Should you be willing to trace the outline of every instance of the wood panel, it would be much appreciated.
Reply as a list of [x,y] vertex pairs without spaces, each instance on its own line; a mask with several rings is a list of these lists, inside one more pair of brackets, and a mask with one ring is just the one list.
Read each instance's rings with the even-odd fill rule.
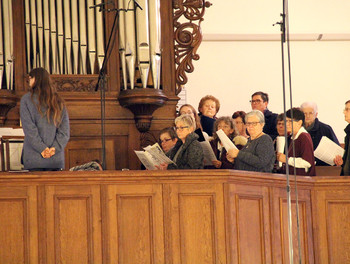
[[[93,160],[97,160],[102,161],[102,147],[101,140],[95,139],[91,139],[89,140],[73,140],[69,141],[65,149],[65,166],[66,170],[72,167],[83,164],[89,162]],[[115,162],[116,158],[115,157],[114,140],[109,139],[105,141],[106,153],[106,169],[111,169],[109,170],[115,169]]]
[[2,186],[0,189],[0,263],[16,264],[19,263],[38,263],[38,236],[37,195],[36,186],[29,186],[19,187],[13,186],[9,187]]
[[313,205],[315,208],[314,213],[316,218],[319,220],[315,234],[315,239],[316,243],[315,248],[315,254],[316,262],[321,264],[325,263],[350,263],[350,235],[343,235],[348,233],[350,229],[350,194],[348,190],[334,189],[332,190],[320,190],[314,193],[314,200]]
[[228,216],[227,227],[229,235],[228,236],[228,246],[231,254],[229,255],[230,263],[271,263],[272,259],[271,252],[270,205],[269,192],[268,187],[244,185],[228,184],[227,187],[227,200]]
[[[306,190],[298,190],[298,210],[299,222],[297,218],[296,199],[295,200],[294,190],[292,190],[291,208],[292,220],[292,231],[293,253],[293,262],[298,264],[300,259],[302,263],[314,263],[313,238],[312,223],[311,196],[310,191]],[[275,240],[273,246],[274,258],[283,261],[280,263],[290,263],[289,256],[289,247],[288,224],[288,211],[286,190],[283,188],[273,188],[273,223]],[[299,235],[298,232],[298,225],[299,227]],[[300,247],[300,253],[298,252]]]
[[45,202],[46,222],[47,236],[51,238],[46,241],[47,247],[47,263],[102,263],[102,255],[101,220],[100,187],[96,185],[86,186],[82,185],[78,186],[47,186],[45,189]]
[[199,185],[185,184],[179,185],[171,185],[169,190],[170,194],[170,204],[169,208],[170,212],[170,224],[169,229],[171,230],[170,247],[173,263],[226,263],[225,232],[224,212],[223,187],[221,184],[201,184]]
[[[285,185],[285,176],[273,174],[260,174],[230,170],[129,171],[76,172],[56,172],[0,173],[0,263],[163,263],[172,264],[185,263],[288,263],[287,203]],[[346,177],[300,177],[298,181],[299,226],[300,230],[301,253],[298,252],[295,200],[292,187],[292,206],[294,263],[349,263],[350,225],[350,179]]]
[[109,255],[108,263],[119,263],[128,264],[141,263],[145,264],[150,263],[164,263],[163,207],[162,194],[162,186],[158,184],[153,185],[112,185],[107,188],[107,208],[108,215],[107,219],[108,223],[107,236]]

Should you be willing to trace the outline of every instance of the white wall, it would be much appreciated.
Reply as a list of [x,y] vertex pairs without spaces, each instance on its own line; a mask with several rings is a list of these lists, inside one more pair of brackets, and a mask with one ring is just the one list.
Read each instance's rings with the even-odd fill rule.
[[[221,101],[221,109],[217,116],[230,115],[237,110],[250,111],[250,94],[260,90],[268,93],[270,97],[269,110],[278,113],[283,112],[281,45],[279,41],[280,28],[271,24],[281,20],[282,5],[281,1],[271,0],[210,0],[213,4],[206,12],[202,26],[204,39],[198,51],[201,60],[194,62],[195,71],[189,75],[189,80],[186,86],[187,102],[197,107],[200,98],[208,94],[216,96]],[[295,0],[289,4],[290,37],[299,41],[290,41],[291,54],[293,101],[293,106],[298,106],[305,101],[314,101],[318,103],[320,120],[331,125],[338,137],[339,141],[343,142],[345,134],[343,130],[346,125],[342,111],[344,107],[344,102],[350,99],[350,19],[348,13],[350,9],[350,0]],[[321,41],[316,41],[320,34],[323,34]],[[266,41],[256,41],[262,38]],[[291,107],[288,102],[287,108]]]

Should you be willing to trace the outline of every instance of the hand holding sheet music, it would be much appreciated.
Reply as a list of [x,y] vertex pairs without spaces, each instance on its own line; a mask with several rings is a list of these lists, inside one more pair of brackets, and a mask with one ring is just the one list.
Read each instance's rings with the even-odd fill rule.
[[344,149],[328,138],[324,136],[323,136],[318,146],[314,152],[314,156],[330,165],[334,165],[334,158],[338,155],[343,156],[344,152]]
[[224,132],[222,129],[219,129],[216,133],[218,136],[222,144],[226,150],[227,152],[231,149],[236,149],[237,151],[237,147],[234,144],[228,137]]
[[150,146],[150,145],[145,148],[144,147],[145,151],[135,151],[135,152],[139,159],[146,168],[146,169],[151,170],[157,170],[156,166],[160,166],[160,165],[165,163],[167,164],[174,163],[172,160],[167,157],[157,142],[154,145]]
[[[285,137],[283,136],[278,136],[276,140],[276,152],[280,153],[284,153],[285,145]],[[278,161],[279,167],[282,167],[282,162]]]

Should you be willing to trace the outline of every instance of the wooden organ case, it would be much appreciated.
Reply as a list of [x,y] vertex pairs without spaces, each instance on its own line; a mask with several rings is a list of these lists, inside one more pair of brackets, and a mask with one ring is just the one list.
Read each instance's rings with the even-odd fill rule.
[[[10,11],[12,24],[9,33],[13,40],[12,51],[4,61],[3,73],[11,68],[14,83],[7,86],[4,79],[0,95],[0,113],[3,126],[20,126],[19,107],[19,99],[28,90],[27,73],[36,66],[48,68],[60,94],[64,97],[70,117],[71,137],[66,149],[66,168],[96,159],[101,159],[102,152],[101,135],[101,113],[100,92],[95,90],[101,61],[98,52],[101,34],[96,25],[95,35],[96,55],[92,64],[91,53],[82,48],[84,40],[75,40],[75,35],[82,33],[81,22],[86,21],[86,36],[90,31],[89,4],[95,4],[92,0],[82,1],[51,0],[35,1],[12,0],[2,7],[4,16],[3,21],[7,20],[6,10]],[[140,165],[134,151],[155,142],[161,129],[173,125],[179,93],[187,80],[186,74],[193,71],[192,61],[200,58],[196,53],[201,41],[200,23],[203,19],[205,8],[210,6],[210,2],[195,0],[138,1],[150,8],[152,2],[159,2],[161,61],[159,87],[155,89],[153,78],[148,76],[146,86],[141,84],[141,67],[136,64],[135,77],[126,84],[123,79],[121,51],[120,27],[115,36],[112,49],[107,65],[105,91],[105,131],[106,169],[139,169]],[[99,12],[97,8],[93,16],[96,19],[102,15],[103,40],[105,45],[112,28],[115,12]],[[133,1],[113,0],[113,7],[134,7]],[[75,54],[74,46],[79,44],[79,55]],[[64,40],[60,51],[60,36]],[[52,26],[52,16],[56,24]],[[86,11],[82,12],[81,3]],[[119,19],[123,19],[121,12]],[[87,66],[84,71],[82,65]],[[56,53],[58,58],[54,59]]]

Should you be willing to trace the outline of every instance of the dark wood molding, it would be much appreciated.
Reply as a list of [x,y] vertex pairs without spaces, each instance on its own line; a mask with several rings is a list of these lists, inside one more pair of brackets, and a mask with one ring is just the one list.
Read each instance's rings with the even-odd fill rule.
[[153,112],[158,108],[164,105],[168,98],[162,91],[158,89],[140,88],[129,90],[125,90],[121,91],[118,98],[120,105],[129,109],[133,112],[136,126],[140,132],[145,132],[149,130],[153,116]]
[[0,126],[2,126],[4,125],[7,118],[7,115],[10,110],[14,107],[16,106],[18,100],[19,100],[17,96],[12,92],[8,90],[4,89],[0,89]]

